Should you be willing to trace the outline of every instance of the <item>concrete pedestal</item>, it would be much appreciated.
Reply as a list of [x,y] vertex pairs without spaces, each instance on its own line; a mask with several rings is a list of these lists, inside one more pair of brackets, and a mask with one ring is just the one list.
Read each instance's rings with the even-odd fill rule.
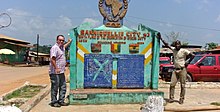
[[164,95],[164,93],[162,91],[149,89],[79,89],[75,90],[71,90],[70,93],[70,104],[134,104],[145,103],[147,99],[150,95],[158,95],[163,97]]

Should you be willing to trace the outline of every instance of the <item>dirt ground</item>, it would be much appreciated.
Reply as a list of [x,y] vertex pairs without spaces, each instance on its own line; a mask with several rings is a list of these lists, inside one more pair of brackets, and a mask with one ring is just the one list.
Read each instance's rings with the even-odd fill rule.
[[[48,73],[48,66],[36,67],[14,67],[2,65],[0,63],[0,96],[3,94],[13,90],[14,89],[22,85],[26,82],[28,81],[32,84],[50,84],[50,81]],[[48,105],[50,101],[50,94],[49,94],[36,106],[32,109],[32,112],[39,112],[39,111],[43,112],[54,111],[54,112],[61,111],[65,111],[63,112],[69,111],[86,112],[84,111],[93,112],[122,112],[120,111],[127,112],[140,112],[140,104],[117,105],[103,105],[99,106],[95,105],[71,105],[66,107],[58,108],[53,108]],[[220,101],[220,97],[219,96],[220,92],[219,89],[187,89],[186,98],[185,102],[182,106],[177,103],[168,104],[167,106],[175,107],[190,106],[210,105],[211,102],[218,102]],[[168,94],[168,88],[159,88],[159,90],[162,90],[165,94],[165,98],[167,98]],[[180,89],[177,89],[175,95],[179,96]],[[218,109],[216,112],[219,111]]]
[[31,84],[49,84],[50,82],[48,72],[48,66],[34,67],[18,67],[6,66],[2,64],[0,64],[0,77],[1,75],[0,81],[0,85],[1,89],[0,90],[0,96],[4,94],[5,93],[9,92],[21,86],[27,82],[29,82]]

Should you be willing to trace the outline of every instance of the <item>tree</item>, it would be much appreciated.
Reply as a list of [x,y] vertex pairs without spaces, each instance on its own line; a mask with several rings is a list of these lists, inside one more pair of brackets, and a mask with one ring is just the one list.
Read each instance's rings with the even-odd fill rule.
[[[171,43],[172,46],[173,44],[176,40],[179,40],[177,39],[181,37],[181,33],[179,32],[175,32],[173,31],[168,34],[165,34],[166,38],[167,38],[169,43]],[[183,46],[187,46],[188,44],[188,42],[184,42],[183,40],[182,44]]]
[[[44,46],[39,46],[38,51],[38,52],[43,53],[49,54],[50,52],[50,48],[53,46],[49,45],[42,45]],[[35,47],[30,50],[37,52],[37,44],[32,45]]]
[[209,50],[217,48],[218,44],[213,42],[209,42],[211,43],[206,43],[205,47],[208,51]]

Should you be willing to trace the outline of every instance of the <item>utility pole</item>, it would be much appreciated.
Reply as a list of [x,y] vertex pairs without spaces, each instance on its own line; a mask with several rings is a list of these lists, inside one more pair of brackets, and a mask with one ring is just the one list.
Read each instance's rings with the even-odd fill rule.
[[37,64],[39,64],[38,55],[39,50],[38,52],[39,48],[38,50],[39,47],[39,34],[37,34],[37,61],[36,59]]

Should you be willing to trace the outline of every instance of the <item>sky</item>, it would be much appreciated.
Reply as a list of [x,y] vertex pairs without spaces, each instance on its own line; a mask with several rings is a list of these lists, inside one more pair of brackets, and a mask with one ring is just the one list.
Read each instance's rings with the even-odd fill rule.
[[[3,13],[7,13],[11,17],[12,21],[9,27],[5,27],[0,29],[0,34],[1,34],[29,42],[32,44],[36,44],[37,38],[38,33],[40,37],[40,45],[53,45],[56,40],[56,36],[59,34],[63,34],[67,40],[69,31],[73,28],[76,27],[85,22],[91,22],[94,28],[103,25],[103,18],[100,13],[98,8],[98,4],[99,0],[0,0],[0,20],[0,25],[6,25],[9,23],[9,19],[6,15],[1,15]],[[198,45],[205,46],[206,43],[214,42],[220,44],[220,0],[129,0],[128,11],[124,19],[124,26],[129,28],[136,29],[139,24],[142,24],[148,27],[160,32],[163,38],[169,42],[165,35],[169,35],[172,31],[180,34],[178,39],[183,42],[187,42],[191,45]]]

